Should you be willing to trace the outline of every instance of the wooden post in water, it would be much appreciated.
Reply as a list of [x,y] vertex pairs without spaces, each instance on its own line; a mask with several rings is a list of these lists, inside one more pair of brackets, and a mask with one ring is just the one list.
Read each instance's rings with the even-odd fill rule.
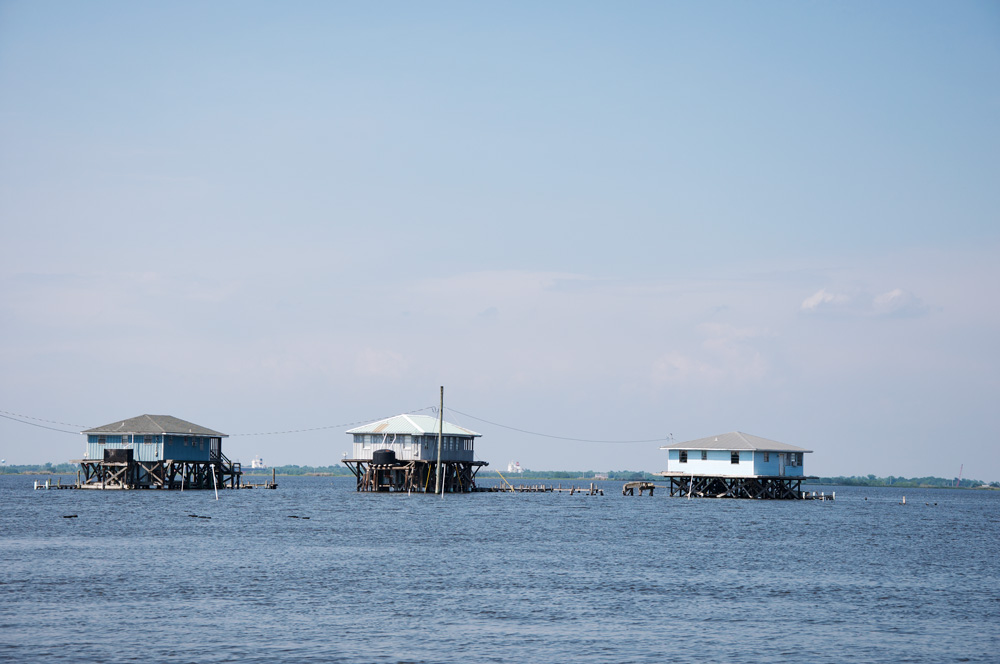
[[443,473],[441,464],[443,435],[443,399],[444,387],[441,385],[440,390],[439,427],[438,438],[437,455],[436,492],[443,496],[442,477]]

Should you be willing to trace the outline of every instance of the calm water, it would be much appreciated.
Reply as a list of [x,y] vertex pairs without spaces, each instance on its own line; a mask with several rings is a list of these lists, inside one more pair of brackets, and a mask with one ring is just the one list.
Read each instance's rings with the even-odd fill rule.
[[999,662],[1000,653],[1000,492],[836,488],[836,503],[697,500],[621,496],[621,482],[605,482],[606,496],[484,494],[441,497],[355,494],[351,479],[280,478],[278,491],[202,492],[31,491],[33,478],[0,476],[0,660],[61,662],[613,662],[715,661],[822,662]]

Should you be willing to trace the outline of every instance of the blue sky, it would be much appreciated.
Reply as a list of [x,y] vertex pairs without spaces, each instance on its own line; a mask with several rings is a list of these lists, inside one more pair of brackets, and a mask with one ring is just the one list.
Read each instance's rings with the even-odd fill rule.
[[[609,440],[692,439],[736,429],[812,449],[805,470],[819,474],[958,475],[998,481],[1000,286],[1000,9],[996,3],[391,3],[5,2],[0,10],[0,411],[89,427],[144,413],[169,414],[233,434],[330,427],[433,406],[443,383],[450,420],[482,432],[479,455],[499,467],[514,459],[531,468],[662,470],[666,460],[655,444],[596,444],[532,436],[482,422],[571,438]],[[335,463],[348,448],[344,426],[303,433],[229,438],[230,457],[315,465]],[[79,458],[83,438],[1,419],[0,454],[11,464]]]

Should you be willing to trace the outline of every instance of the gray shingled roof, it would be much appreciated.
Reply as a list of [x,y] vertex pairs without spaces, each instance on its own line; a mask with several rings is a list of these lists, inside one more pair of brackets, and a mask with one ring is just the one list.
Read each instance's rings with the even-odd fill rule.
[[[352,434],[399,434],[404,435],[409,434],[413,435],[438,434],[439,422],[437,417],[426,415],[403,414],[351,429],[345,433]],[[443,424],[443,435],[471,436],[477,437],[482,435],[446,421]]]
[[213,436],[228,437],[227,435],[175,417],[166,415],[153,415],[146,414],[87,430],[81,433],[87,434],[94,433],[121,434],[190,434],[204,436]]
[[740,432],[732,432],[660,447],[660,449],[703,450],[719,449],[728,450],[753,450],[783,452],[813,452],[810,450],[787,444]]

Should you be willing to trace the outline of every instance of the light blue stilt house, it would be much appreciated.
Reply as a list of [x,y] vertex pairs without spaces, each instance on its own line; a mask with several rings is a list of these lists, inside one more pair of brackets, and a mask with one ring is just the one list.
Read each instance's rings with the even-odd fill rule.
[[807,478],[804,472],[804,454],[813,451],[803,448],[736,431],[660,447],[668,452],[668,469],[660,475],[671,479],[671,495],[699,495],[708,497],[783,498],[802,498],[801,481]]
[[748,477],[757,476],[788,477],[804,476],[803,455],[813,451],[737,431],[660,447],[668,452],[668,471],[687,474]]

